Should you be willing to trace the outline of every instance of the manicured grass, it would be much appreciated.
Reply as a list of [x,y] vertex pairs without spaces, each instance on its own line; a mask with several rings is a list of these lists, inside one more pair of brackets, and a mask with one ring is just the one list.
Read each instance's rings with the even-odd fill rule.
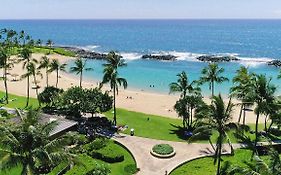
[[[117,109],[117,121],[118,125],[128,125],[129,128],[124,131],[125,134],[130,134],[130,129],[134,127],[135,133],[136,137],[137,136],[156,139],[162,140],[179,141],[184,141],[179,137],[177,136],[178,128],[176,127],[181,126],[181,120],[164,117],[136,112],[130,111],[128,111],[124,109]],[[112,119],[113,115],[111,111],[105,113],[108,118]]]
[[[212,175],[216,174],[216,168],[217,168],[213,163],[213,158],[211,157],[204,157],[206,158],[202,158],[188,162],[179,167],[173,171],[172,171],[170,175]],[[242,162],[246,161],[248,162],[250,161],[252,152],[250,150],[242,149],[237,149],[239,150],[235,150],[235,155],[233,156],[223,156],[223,162],[228,161],[234,166],[244,166],[246,165]],[[268,158],[266,156],[262,156],[263,160],[264,159]]]
[[79,159],[82,164],[78,165],[76,165],[70,170],[65,174],[68,175],[77,174],[82,175],[96,166],[96,163],[102,164],[106,164],[109,168],[111,171],[110,175],[132,175],[131,173],[127,173],[124,169],[129,165],[135,165],[136,167],[136,164],[132,156],[126,149],[115,143],[111,142],[107,143],[110,144],[114,144],[119,148],[115,150],[119,152],[119,154],[125,155],[124,156],[124,161],[116,163],[108,163],[101,160],[95,159],[87,155],[83,154],[79,155]]
[[[51,48],[43,46],[39,47],[41,46],[36,46],[32,48],[32,52],[34,53],[51,54],[57,53],[57,54],[71,57],[75,57],[77,55],[73,52],[68,50],[66,50],[63,48]],[[19,48],[15,47],[14,47],[12,51],[13,56],[14,55],[17,55],[19,52]]]
[[[183,131],[181,127],[182,125],[182,119],[176,119],[147,114],[142,113],[138,112],[130,111],[123,109],[117,109],[117,125],[128,125],[128,129],[127,129],[122,133],[130,134],[130,128],[134,128],[136,137],[137,136],[149,138],[161,140],[176,141],[183,142],[188,140],[183,136]],[[229,137],[233,144],[238,142],[234,135],[234,131],[229,131]],[[113,118],[112,110],[104,114],[110,119],[114,119]],[[255,134],[250,134],[249,132],[245,133],[253,139],[255,136]],[[217,134],[212,135],[212,141],[215,142]],[[250,124],[250,128],[254,131],[254,124]],[[259,124],[259,129],[263,130],[263,124]],[[207,143],[207,140],[198,141],[196,142],[203,143]]]
[[[24,108],[26,104],[26,97],[22,96],[12,95],[14,94],[9,94],[9,104],[1,104],[1,106],[3,106],[11,108]],[[30,98],[29,105],[30,106],[36,108],[38,107],[38,103],[37,99],[33,98]],[[0,98],[6,97],[5,96],[5,92],[1,91],[0,92]]]

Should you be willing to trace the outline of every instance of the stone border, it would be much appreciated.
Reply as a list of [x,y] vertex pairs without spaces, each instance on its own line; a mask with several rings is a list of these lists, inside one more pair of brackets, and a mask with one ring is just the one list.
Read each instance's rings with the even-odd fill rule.
[[174,157],[176,154],[176,152],[173,147],[173,152],[169,154],[165,155],[158,154],[154,152],[152,148],[151,147],[150,153],[152,156],[163,159],[168,158]]

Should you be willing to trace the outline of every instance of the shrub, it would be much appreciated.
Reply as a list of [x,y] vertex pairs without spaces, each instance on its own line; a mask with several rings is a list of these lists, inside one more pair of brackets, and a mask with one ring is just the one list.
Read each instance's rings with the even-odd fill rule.
[[103,138],[98,138],[96,139],[90,143],[85,145],[84,144],[84,149],[86,149],[88,153],[94,151],[94,150],[98,150],[104,147],[105,147],[108,142],[108,140]]
[[96,158],[104,161],[109,163],[122,162],[124,159],[124,155],[122,153],[122,148],[116,144],[112,141],[109,141],[107,145],[104,147],[98,150],[94,150],[91,152],[91,156],[94,158]]
[[167,155],[173,153],[174,150],[173,147],[168,144],[158,144],[156,145],[152,148],[153,152],[154,152],[161,155]]
[[138,171],[136,165],[137,164],[129,164],[124,167],[124,172],[128,174],[134,174]]

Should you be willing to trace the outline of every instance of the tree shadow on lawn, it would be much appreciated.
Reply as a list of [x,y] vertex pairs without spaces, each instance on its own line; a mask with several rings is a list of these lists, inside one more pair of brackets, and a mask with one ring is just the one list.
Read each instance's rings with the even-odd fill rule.
[[175,125],[170,123],[170,125],[175,129],[170,129],[170,134],[174,134],[177,135],[178,138],[184,141],[187,141],[189,137],[185,136],[184,132],[188,130],[187,129],[182,127],[178,125]]

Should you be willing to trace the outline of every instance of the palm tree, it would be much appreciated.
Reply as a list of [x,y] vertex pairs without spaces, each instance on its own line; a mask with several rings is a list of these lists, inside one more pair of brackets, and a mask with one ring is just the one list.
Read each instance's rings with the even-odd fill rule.
[[179,92],[181,92],[181,98],[185,98],[188,92],[189,93],[193,93],[195,91],[199,91],[201,90],[197,87],[195,88],[194,86],[196,82],[197,81],[192,81],[190,84],[187,75],[185,72],[186,71],[184,71],[179,74],[177,74],[178,79],[177,82],[174,82],[169,85],[170,89],[170,93]]
[[214,95],[214,89],[215,83],[221,83],[225,81],[228,81],[228,78],[220,75],[224,72],[224,70],[223,68],[219,68],[218,64],[214,63],[212,63],[208,65],[208,67],[203,68],[202,73],[201,71],[202,75],[200,79],[201,84],[202,83],[209,83],[209,88],[211,91],[213,97]]
[[[20,50],[19,55],[19,57],[23,58],[21,60],[23,63],[23,69],[28,69],[28,66],[30,62],[37,62],[37,60],[31,58],[32,54],[32,52],[30,48],[26,46],[25,46]],[[27,78],[27,95],[26,106],[27,108],[29,104],[30,92],[30,84],[29,75],[25,78]]]
[[[190,139],[189,141],[207,136],[208,136],[211,145],[215,152],[214,159],[214,164],[218,163],[217,164],[217,175],[221,174],[220,173],[221,164],[222,146],[225,139],[228,143],[231,149],[232,154],[234,150],[227,134],[228,126],[234,106],[230,99],[227,105],[227,107],[224,103],[222,98],[220,94],[218,95],[220,96],[214,96],[212,97],[212,101],[213,101],[211,105],[202,105],[202,107],[197,111],[199,111],[197,115],[200,117],[204,116],[205,120],[201,124],[201,126],[195,129],[193,134],[194,134]],[[211,142],[210,138],[214,131],[218,132],[218,136],[216,140],[216,148]]]
[[47,46],[51,48],[52,48],[52,47],[54,44],[55,43],[51,40],[49,38],[46,43]]
[[264,160],[257,156],[254,157],[254,161],[248,162],[243,162],[247,165],[242,167],[240,166],[236,166],[232,168],[229,172],[230,173],[240,175],[280,175],[281,173],[281,162],[280,157],[278,152],[274,150],[271,150],[269,153],[270,158],[269,159],[269,163],[265,162]]
[[39,38],[36,42],[37,47],[38,46],[41,46],[42,44],[42,40],[40,39]]
[[58,87],[59,75],[59,71],[61,71],[65,72],[66,70],[66,65],[68,65],[64,63],[62,64],[56,59],[52,60],[52,61],[50,65],[50,69],[47,71],[51,73],[51,72],[56,71],[56,88]]
[[48,77],[49,71],[48,71],[50,67],[50,60],[46,55],[42,57],[40,61],[40,65],[39,65],[38,69],[43,69],[44,68],[45,69],[46,79],[46,85],[48,88]]
[[253,78],[253,90],[254,88],[253,97],[254,101],[256,104],[255,112],[256,116],[255,131],[255,146],[257,145],[258,137],[258,128],[259,118],[261,114],[265,114],[266,113],[269,106],[270,105],[274,103],[275,99],[274,95],[276,91],[276,87],[272,84],[271,83],[271,78],[268,80],[265,75],[261,74],[262,75],[254,75]]
[[70,70],[71,73],[76,73],[77,75],[80,74],[80,84],[79,82],[80,87],[82,87],[82,83],[83,71],[90,71],[94,69],[90,68],[87,68],[86,66],[87,60],[83,61],[81,58],[77,58],[79,59],[76,59],[75,64],[75,66],[71,67]]
[[[37,98],[38,99],[38,95],[39,95],[38,91],[39,85],[38,87],[38,82],[36,77],[39,76],[41,76],[42,79],[42,75],[39,69],[37,69],[35,63],[33,62],[29,62],[27,66],[27,74],[26,72],[23,76],[22,74],[22,78],[26,78],[32,76],[33,76],[33,80],[35,85],[36,94]],[[38,102],[39,102],[39,106],[41,106],[39,99]]]
[[241,66],[239,70],[236,71],[237,74],[236,75],[233,79],[234,86],[230,88],[231,95],[232,97],[236,97],[237,99],[241,100],[242,103],[241,104],[240,113],[238,121],[238,125],[240,122],[243,110],[243,125],[245,125],[246,111],[246,107],[250,105],[253,105],[253,85],[252,78],[253,74],[250,74],[247,67]]
[[0,159],[1,164],[0,169],[1,172],[9,171],[11,168],[18,167],[18,165],[22,165],[21,175],[42,174],[46,174],[55,166],[62,162],[66,162],[71,163],[75,158],[75,156],[69,153],[67,146],[69,142],[69,136],[60,137],[52,140],[49,138],[50,134],[56,125],[55,121],[44,124],[38,124],[39,113],[36,111],[29,110],[26,115],[21,115],[22,120],[20,124],[16,125],[8,125],[8,124],[0,126],[0,154],[2,155]]
[[116,114],[116,92],[118,96],[118,85],[123,86],[125,90],[126,87],[127,89],[127,82],[125,78],[123,78],[119,77],[118,73],[118,69],[119,67],[123,67],[127,65],[120,55],[117,54],[113,51],[111,51],[107,56],[106,60],[107,62],[103,65],[104,67],[104,74],[102,84],[109,83],[110,85],[111,90],[113,90],[113,104],[114,110],[114,125],[118,124],[117,123]]
[[[7,79],[7,69],[13,66],[12,62],[9,62],[9,60],[11,53],[11,49],[12,51],[14,44],[15,46],[14,40],[17,33],[13,30],[9,30],[5,29],[1,31],[1,38],[5,39],[4,40],[1,44],[0,42],[0,65],[2,69],[3,67],[3,76],[5,91],[5,99],[7,104],[9,103]],[[5,38],[4,36],[5,34]]]

